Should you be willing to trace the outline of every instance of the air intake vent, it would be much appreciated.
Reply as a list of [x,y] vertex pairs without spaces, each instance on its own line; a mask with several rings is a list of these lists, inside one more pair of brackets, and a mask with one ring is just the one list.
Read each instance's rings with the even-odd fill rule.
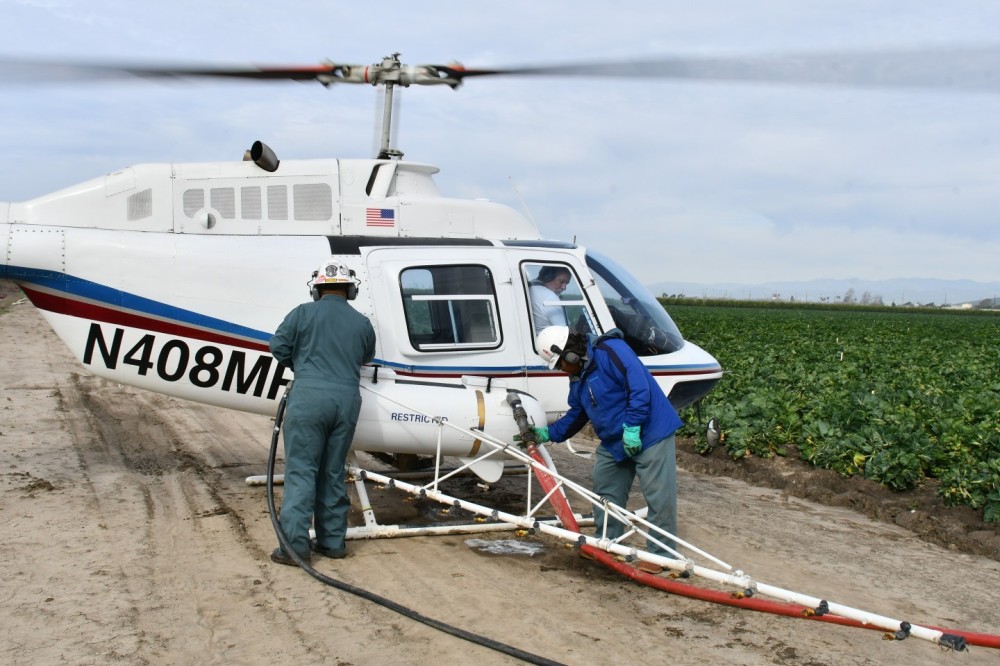
[[217,210],[224,219],[234,219],[236,215],[235,212],[235,195],[234,188],[210,188],[210,203],[211,207]]
[[260,220],[262,215],[261,187],[241,187],[241,217],[245,219]]
[[294,219],[304,221],[325,221],[332,218],[332,192],[330,186],[324,182],[317,184],[297,184],[293,186]]
[[127,221],[137,221],[152,216],[152,189],[147,189],[131,195],[127,199]]
[[187,189],[183,195],[183,206],[184,214],[189,218],[193,218],[198,211],[204,207],[205,203],[205,194],[203,190],[199,189]]
[[267,201],[268,219],[273,220],[287,220],[288,216],[287,193],[286,186],[281,185],[279,186],[267,186]]

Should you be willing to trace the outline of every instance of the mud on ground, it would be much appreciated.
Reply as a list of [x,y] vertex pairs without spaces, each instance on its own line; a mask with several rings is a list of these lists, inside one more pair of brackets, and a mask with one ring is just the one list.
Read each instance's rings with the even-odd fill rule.
[[928,542],[956,551],[979,555],[1000,561],[1000,522],[984,523],[981,511],[959,506],[947,506],[937,492],[937,482],[928,479],[911,491],[897,492],[862,477],[844,477],[830,470],[818,469],[798,459],[793,449],[788,456],[765,459],[749,456],[735,461],[719,446],[706,456],[694,451],[694,439],[678,442],[678,465],[689,471],[741,480],[753,485],[779,490],[790,495],[834,507],[846,507],[875,520],[899,526]]

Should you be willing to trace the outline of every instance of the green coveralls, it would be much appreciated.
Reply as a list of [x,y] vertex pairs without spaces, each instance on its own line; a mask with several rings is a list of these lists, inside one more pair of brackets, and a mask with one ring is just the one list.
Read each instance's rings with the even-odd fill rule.
[[270,349],[276,359],[294,372],[294,387],[288,401],[284,426],[285,471],[283,495],[279,521],[290,545],[304,560],[310,557],[309,528],[314,519],[318,546],[334,551],[344,550],[350,502],[345,483],[345,465],[360,412],[360,366],[371,361],[375,352],[375,333],[369,320],[350,306],[343,296],[327,293],[320,300],[298,306],[287,315],[270,341]]

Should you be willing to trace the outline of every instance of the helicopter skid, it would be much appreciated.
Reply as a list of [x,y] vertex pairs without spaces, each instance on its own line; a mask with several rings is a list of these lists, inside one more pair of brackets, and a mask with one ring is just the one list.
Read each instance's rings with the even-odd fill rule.
[[[382,525],[377,523],[370,525],[350,527],[347,532],[346,539],[355,540],[425,536],[443,536],[461,534],[478,534],[498,532],[507,532],[521,529],[514,525],[506,523],[477,523],[473,522],[466,524],[416,525],[412,526],[404,525]],[[562,526],[556,518],[538,522],[550,526]]]
[[[365,525],[347,528],[347,540],[484,533],[527,529],[533,532],[535,523],[561,527],[563,523],[556,518],[538,518],[522,517],[522,521],[530,521],[531,527],[525,527],[526,522],[514,522],[501,519],[499,510],[481,505],[461,502],[455,498],[436,492],[428,493],[426,488],[412,486],[400,487],[395,478],[370,472],[357,467],[355,463],[348,467],[361,503],[365,521]],[[449,507],[442,515],[442,522],[422,525],[380,524],[370,501],[365,483],[366,479],[372,479],[382,487],[397,488],[423,498],[427,498]],[[471,511],[476,517],[469,522],[444,522],[449,516],[468,515]],[[576,515],[578,523],[592,524],[592,518]],[[450,471],[449,476],[460,474],[460,469]]]
[[[436,536],[460,534],[478,534],[496,532],[513,531],[522,528],[505,522],[488,522],[476,520],[466,524],[446,522],[418,525],[394,524],[382,524],[377,521],[373,510],[367,502],[367,493],[362,480],[356,479],[359,496],[364,498],[366,508],[365,525],[349,527],[345,539],[354,540],[424,536]],[[592,515],[574,514],[579,526],[593,526]],[[247,485],[257,486],[266,484],[266,476],[250,476],[246,480]],[[551,526],[563,526],[557,518],[538,519],[539,524]],[[273,485],[283,485],[283,475],[274,475]],[[440,500],[443,505],[452,505],[452,499]],[[314,530],[310,529],[310,537],[316,536]],[[487,511],[493,510],[483,507]]]

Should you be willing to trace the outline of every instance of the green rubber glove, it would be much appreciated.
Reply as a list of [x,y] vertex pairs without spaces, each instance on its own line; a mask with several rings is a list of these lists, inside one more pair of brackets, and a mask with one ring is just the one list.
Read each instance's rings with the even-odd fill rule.
[[[534,427],[532,428],[535,435],[535,440],[537,444],[542,444],[550,441],[549,431],[547,426],[540,427]],[[522,440],[520,433],[513,436],[513,442],[520,444]]]
[[642,443],[640,433],[640,426],[633,426],[623,425],[623,441],[626,454],[631,457],[642,451]]

